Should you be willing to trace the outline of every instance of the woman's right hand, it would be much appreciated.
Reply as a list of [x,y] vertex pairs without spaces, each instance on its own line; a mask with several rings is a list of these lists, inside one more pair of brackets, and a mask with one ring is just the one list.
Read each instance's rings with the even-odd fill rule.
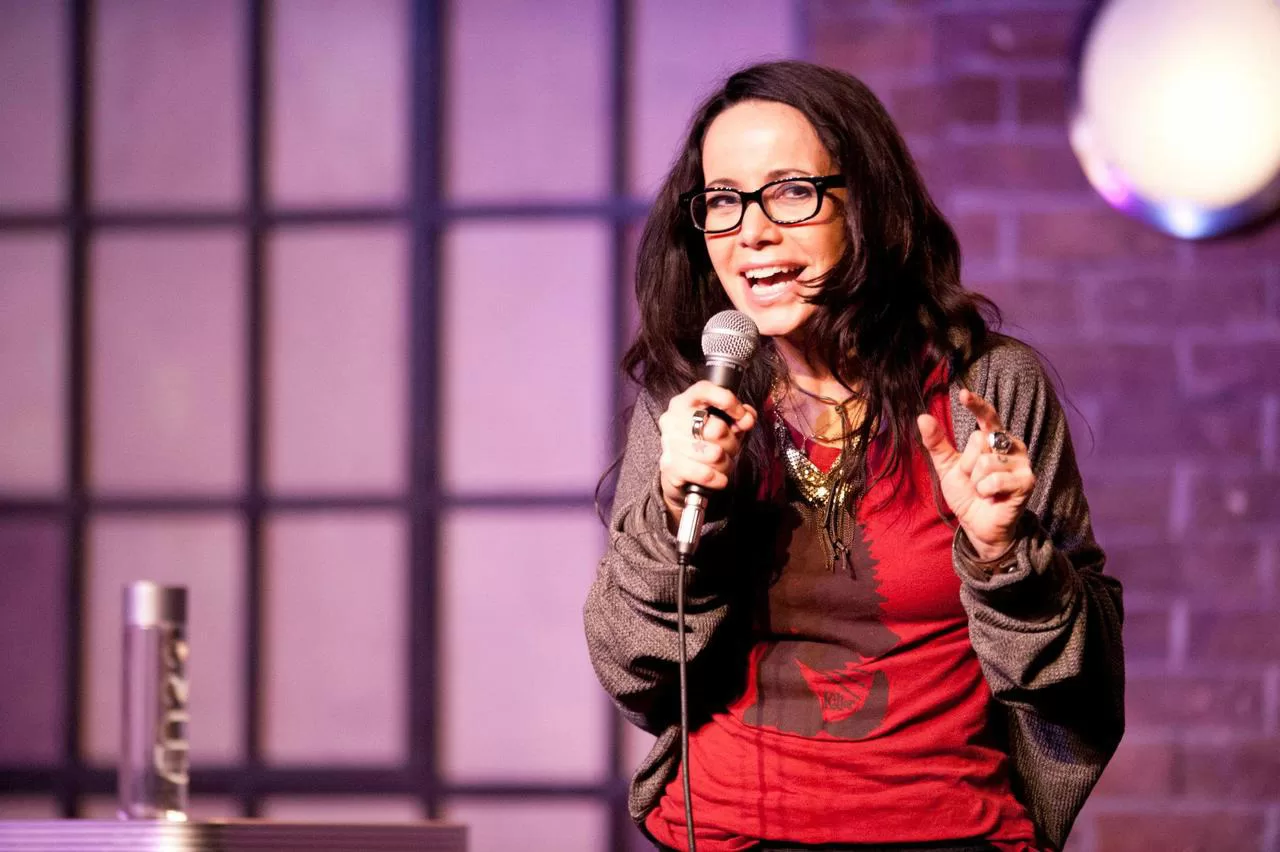
[[[754,408],[741,402],[733,392],[703,379],[673,398],[658,422],[661,437],[662,451],[659,462],[659,473],[664,500],[673,525],[678,524],[684,505],[684,486],[696,484],[715,490],[723,489],[728,485],[742,448],[744,435],[757,423],[757,413]],[[701,440],[695,438],[693,431],[695,411],[716,408],[732,420],[731,425],[712,413],[706,417]]]

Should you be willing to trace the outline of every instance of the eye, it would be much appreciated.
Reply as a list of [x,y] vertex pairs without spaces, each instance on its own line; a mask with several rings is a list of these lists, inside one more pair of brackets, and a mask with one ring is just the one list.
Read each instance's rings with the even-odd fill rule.
[[704,196],[704,201],[708,210],[725,209],[736,207],[739,203],[737,193],[723,191],[715,192],[706,192]]
[[810,183],[802,181],[796,181],[779,184],[776,189],[777,198],[788,201],[803,201],[813,198],[816,193],[816,188]]

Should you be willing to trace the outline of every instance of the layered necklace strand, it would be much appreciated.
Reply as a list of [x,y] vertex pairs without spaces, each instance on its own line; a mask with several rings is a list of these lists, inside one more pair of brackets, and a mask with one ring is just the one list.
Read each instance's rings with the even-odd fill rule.
[[[782,414],[783,402],[787,401],[802,431],[808,440],[818,444],[843,438],[843,428],[840,436],[832,437],[817,434],[817,430],[805,428],[810,426],[798,406],[788,400],[781,384],[775,385],[773,396],[773,415],[775,434],[785,470],[803,499],[811,505],[818,506],[826,504],[832,496],[832,473],[821,471],[801,448],[796,447]],[[838,413],[848,405],[852,398],[842,403],[797,388],[800,392],[836,407]],[[849,419],[840,412],[842,427],[847,428]],[[843,503],[844,489],[840,488],[836,503]]]
[[[796,447],[781,411],[786,395],[780,383],[773,388],[773,422],[777,444],[786,474],[804,503],[822,510],[822,524],[831,552],[830,570],[834,571],[839,563],[853,577],[854,569],[845,540],[845,515],[851,510],[846,505],[849,486],[843,482],[832,485],[840,466],[838,460],[828,472],[821,471],[800,448]],[[852,401],[852,397],[842,403],[796,388],[803,393],[835,407],[842,426],[839,438],[843,441],[846,431],[852,427],[845,407]],[[791,404],[793,415],[807,426],[807,420],[796,405]],[[836,439],[816,436],[811,430],[807,437],[816,443]]]
[[774,410],[774,428],[785,471],[802,498],[811,505],[818,506],[826,504],[831,496],[831,473],[820,470],[808,457],[805,453],[795,446],[783,417]]

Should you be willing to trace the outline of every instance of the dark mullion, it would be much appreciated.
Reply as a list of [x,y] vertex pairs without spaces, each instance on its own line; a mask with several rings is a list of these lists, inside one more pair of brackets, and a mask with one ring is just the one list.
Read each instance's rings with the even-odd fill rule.
[[[142,210],[134,211],[112,210],[102,212],[94,217],[94,223],[100,227],[160,229],[201,229],[218,226],[241,226],[247,220],[260,222],[268,226],[286,225],[377,224],[402,221],[407,213],[403,208],[382,206],[267,211],[251,201],[247,209],[218,211],[184,210]],[[250,8],[259,1],[251,0]]]
[[[607,59],[610,64],[609,115],[611,206],[628,204],[629,145],[627,132],[630,104],[629,74],[631,58],[629,0],[612,0]],[[602,701],[602,711],[608,714],[608,768],[606,798],[609,808],[609,831],[613,852],[625,852],[635,831],[628,812],[624,738],[624,721],[609,701]],[[610,357],[615,366],[620,362],[627,333],[627,320],[625,283],[629,277],[627,267],[627,229],[631,218],[613,216],[610,257],[614,283],[610,290]],[[620,372],[616,367],[612,372],[609,411],[602,414],[611,425],[611,457],[620,453],[624,437],[617,415],[623,409],[625,390]]]
[[[421,780],[415,768],[393,767],[355,768],[339,764],[248,768],[238,766],[200,766],[191,770],[191,787],[204,795],[238,795],[244,788],[247,775],[252,787],[261,791],[291,795],[349,795],[353,793],[397,796],[417,794]],[[437,783],[437,795],[500,799],[540,798],[545,799],[578,799],[604,796],[611,801],[626,797],[627,780],[615,778],[603,783],[515,782]],[[0,767],[0,788],[10,793],[39,793],[68,780],[84,795],[100,795],[114,793],[117,773],[110,767],[81,765],[71,769],[40,767]]]
[[[228,497],[152,494],[144,497],[104,496],[72,501],[44,498],[29,499],[0,497],[0,516],[37,515],[61,519],[77,512],[99,514],[127,515],[131,514],[170,515],[217,512],[238,512],[245,515],[263,515],[275,512],[394,511],[412,510],[418,502],[415,498],[326,494],[272,496],[264,494]],[[589,509],[595,506],[595,492],[528,493],[506,492],[459,494],[442,494],[437,490],[432,498],[440,509]]]
[[[80,730],[78,711],[82,703],[83,600],[85,583],[85,543],[86,521],[83,498],[87,490],[86,461],[89,339],[87,265],[89,232],[82,216],[73,216],[67,230],[67,351],[65,473],[68,501],[65,565],[65,613],[67,620],[65,636],[63,706],[63,770],[55,786],[61,816],[75,817],[80,798],[79,771],[82,767]],[[91,129],[89,76],[92,11],[89,0],[73,0],[66,5],[70,43],[67,53],[69,118],[67,150],[69,169],[68,208],[81,215],[88,205],[88,136]]]
[[430,819],[440,817],[442,802],[437,749],[438,663],[442,633],[438,616],[438,545],[442,500],[439,485],[439,297],[438,286],[444,94],[443,61],[445,20],[442,0],[416,0],[412,7],[411,79],[412,115],[409,144],[412,155],[412,285],[410,295],[410,431],[411,497],[409,579],[409,673],[408,708],[409,763],[424,811]]
[[[260,221],[267,225],[377,224],[402,221],[408,212],[401,207],[381,205],[364,207],[305,208],[269,211],[250,201],[248,208],[243,210],[204,211],[187,209],[126,211],[122,210],[106,210],[95,216],[95,224],[103,227],[161,229],[207,228],[214,226],[241,226],[247,219]],[[259,0],[251,0],[251,7]]]
[[[255,789],[286,794],[345,795],[356,793],[400,796],[414,793],[415,783],[413,776],[401,767],[363,769],[337,765],[296,766],[247,770],[240,766],[199,766],[191,770],[191,788],[203,795],[239,795],[248,782]],[[70,769],[57,769],[45,767],[0,767],[0,789],[9,794],[42,793],[61,783],[72,783],[82,795],[110,795],[116,791],[116,770],[108,767],[81,765]]]
[[301,208],[281,210],[245,209],[220,210],[170,209],[109,210],[93,213],[53,213],[41,212],[0,214],[0,231],[43,230],[79,225],[122,230],[134,229],[179,231],[215,227],[237,227],[254,218],[267,227],[286,225],[361,224],[399,223],[410,217],[422,216],[435,225],[461,220],[551,219],[558,218],[605,220],[624,224],[644,215],[650,205],[647,200],[630,198],[620,191],[614,198],[599,200],[479,202],[448,205],[439,201],[424,211],[395,206]]
[[[625,800],[629,783],[620,779],[612,779],[602,783],[513,782],[471,783],[446,785],[443,790],[447,795],[508,800],[523,799],[563,799],[604,798],[610,801]],[[634,831],[624,809],[622,827],[628,832],[614,839],[614,852],[625,852],[631,835]]]
[[[242,498],[234,497],[227,498],[154,495],[139,498],[121,497],[105,497],[95,500],[91,505],[95,511],[123,514],[138,512],[179,514],[188,512],[237,511],[247,515],[264,515],[274,512],[381,511],[402,509],[406,501],[400,497],[367,496],[327,494],[274,496],[261,493],[261,479],[249,488],[259,492]],[[259,338],[265,321],[259,311],[260,320],[250,323],[245,335],[256,334]],[[262,451],[256,453],[245,447],[250,458],[245,462],[261,469]],[[245,298],[252,305],[261,305],[261,294],[250,291]],[[253,347],[248,348],[249,360],[253,358]],[[258,387],[259,400],[265,389]],[[251,428],[246,439],[255,437]],[[261,430],[256,437],[262,440]]]
[[454,220],[584,218],[596,220],[607,219],[617,223],[625,223],[646,214],[649,206],[648,201],[620,196],[603,200],[546,202],[473,203],[448,206],[440,211],[443,219]]
[[[0,499],[0,517],[23,516],[42,516],[62,524],[66,523],[71,513],[70,506],[71,502],[65,498],[38,498],[26,499],[5,497]],[[64,443],[64,454],[70,452],[70,443],[68,438]],[[66,475],[66,466],[64,462],[64,478]],[[68,343],[67,352],[71,351]],[[70,389],[63,389],[65,393]]]
[[70,227],[72,218],[62,213],[47,213],[33,212],[31,213],[20,213],[0,214],[0,232],[10,232],[26,230],[45,231]]
[[157,230],[168,231],[203,230],[215,227],[240,227],[255,216],[269,225],[374,224],[403,221],[409,211],[399,207],[372,206],[323,209],[307,208],[269,212],[241,208],[217,210],[205,210],[188,208],[123,210],[113,209],[80,215],[35,212],[31,213],[0,214],[0,231],[45,229],[70,226],[79,223],[97,228]]
[[113,209],[82,215],[70,215],[58,213],[40,213],[0,215],[0,230],[27,229],[43,229],[66,226],[79,222],[98,228],[125,230],[167,231],[204,230],[215,227],[241,227],[248,219],[259,218],[269,225],[374,224],[403,221],[408,211],[398,207],[373,206],[324,209],[303,209],[269,212],[244,209],[203,210],[190,208],[125,210]]
[[582,493],[524,493],[501,493],[460,495],[447,495],[439,499],[442,507],[450,509],[519,509],[523,510],[534,509],[576,510],[594,508],[594,494],[590,492]]
[[[277,512],[372,511],[396,511],[404,509],[409,503],[404,497],[344,495],[332,494],[270,496],[262,495],[256,498],[241,496],[222,497],[156,493],[143,497],[103,496],[71,501],[53,498],[0,497],[0,516],[23,515],[43,515],[60,519],[78,510],[95,514],[176,514],[221,512],[258,513]],[[560,496],[552,495],[546,503],[575,505],[587,499],[584,495],[567,494]],[[510,498],[499,496],[485,502],[524,505],[529,501],[517,495]]]
[[809,7],[809,3],[804,0],[792,0],[792,17],[794,32],[794,40],[792,47],[795,58],[810,61],[814,61],[814,40],[812,36],[812,20]]
[[246,10],[246,119],[247,123],[246,200],[248,212],[245,265],[246,332],[245,493],[243,556],[245,562],[247,599],[244,609],[244,685],[242,711],[244,768],[235,787],[245,814],[253,818],[262,815],[261,711],[262,707],[263,592],[264,586],[263,556],[264,498],[263,482],[265,429],[265,337],[266,333],[264,267],[264,180],[266,139],[265,126],[269,39],[266,0],[249,0]]

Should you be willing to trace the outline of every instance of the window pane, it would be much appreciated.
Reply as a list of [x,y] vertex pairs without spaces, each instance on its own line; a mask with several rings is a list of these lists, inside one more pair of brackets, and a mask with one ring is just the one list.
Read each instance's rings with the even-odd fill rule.
[[407,383],[406,364],[408,247],[403,230],[392,226],[285,230],[275,233],[270,244],[268,357],[269,368],[267,477],[272,488],[281,491],[340,490],[382,494],[403,489],[406,463]]
[[44,520],[0,519],[0,642],[0,685],[0,764],[54,764],[61,759],[66,614],[65,603],[63,528],[59,523]]
[[66,380],[65,285],[65,248],[60,235],[0,235],[0,390],[0,476],[0,491],[53,493],[63,487],[64,455],[64,393]]
[[634,194],[652,196],[672,163],[696,106],[731,72],[754,61],[783,58],[793,54],[800,45],[793,0],[735,0],[731,2],[688,3],[683,0],[649,0],[632,4],[635,61],[632,70],[633,111],[628,123],[632,156],[629,184]]
[[81,714],[83,755],[96,764],[115,765],[119,751],[122,614],[122,587],[139,579],[188,588],[188,626],[191,723],[189,727],[192,763],[226,764],[241,758],[245,600],[242,529],[238,520],[218,513],[147,518],[110,516],[91,519],[88,537],[87,613],[82,652],[85,666]]
[[[458,511],[446,518],[442,545],[443,689],[442,767],[450,781],[592,781],[606,773],[609,706],[588,662],[582,631],[582,604],[604,546],[604,528],[590,510],[568,512]],[[600,848],[590,844],[560,848]]]
[[[635,275],[639,246],[643,231],[643,222],[630,222],[624,230],[624,270],[622,304],[624,323],[624,331],[615,363],[621,358],[622,353],[636,338],[640,329],[640,316],[635,287]],[[628,420],[624,413],[626,409],[634,400],[638,389],[636,383],[626,376],[622,376],[623,386],[622,404],[619,411],[614,415],[624,427]]]
[[101,206],[153,205],[226,206],[240,201],[244,194],[244,107],[242,101],[246,60],[243,44],[243,2],[175,3],[164,0],[102,0],[94,8],[93,122],[94,139],[90,147],[94,201]]
[[401,517],[382,513],[355,516],[326,513],[273,518],[267,528],[267,546],[264,756],[272,763],[393,764],[407,763],[405,705],[407,626],[406,531]]
[[609,847],[607,814],[603,805],[588,800],[568,801],[542,799],[531,801],[499,801],[457,798],[447,803],[446,818],[468,826],[468,852],[507,852],[518,849],[522,852],[562,852],[566,850],[603,850]]
[[591,490],[607,463],[609,394],[614,358],[610,350],[608,229],[596,223],[518,223],[458,225],[445,238],[443,400],[444,475],[447,487],[462,494],[507,489],[548,492]]
[[517,0],[470,0],[450,6],[448,157],[449,166],[445,171],[450,196],[462,199],[569,198],[600,195],[608,191],[609,148],[608,133],[607,3],[602,0],[544,0],[535,4]]
[[409,16],[405,0],[276,0],[272,22],[271,68],[269,185],[271,197],[277,205],[336,203],[361,204],[392,204],[404,200],[407,183],[408,81]]
[[0,112],[0,208],[58,208],[62,203],[64,190],[66,98],[64,67],[69,47],[66,42],[66,3],[7,2],[0,6]]
[[242,483],[244,298],[242,292],[242,238],[230,232],[140,235],[133,233],[104,234],[92,246],[91,387],[90,473],[95,489],[116,493],[147,491],[228,493]]
[[623,722],[623,764],[624,772],[628,777],[640,764],[647,756],[653,747],[656,737],[627,722]]

